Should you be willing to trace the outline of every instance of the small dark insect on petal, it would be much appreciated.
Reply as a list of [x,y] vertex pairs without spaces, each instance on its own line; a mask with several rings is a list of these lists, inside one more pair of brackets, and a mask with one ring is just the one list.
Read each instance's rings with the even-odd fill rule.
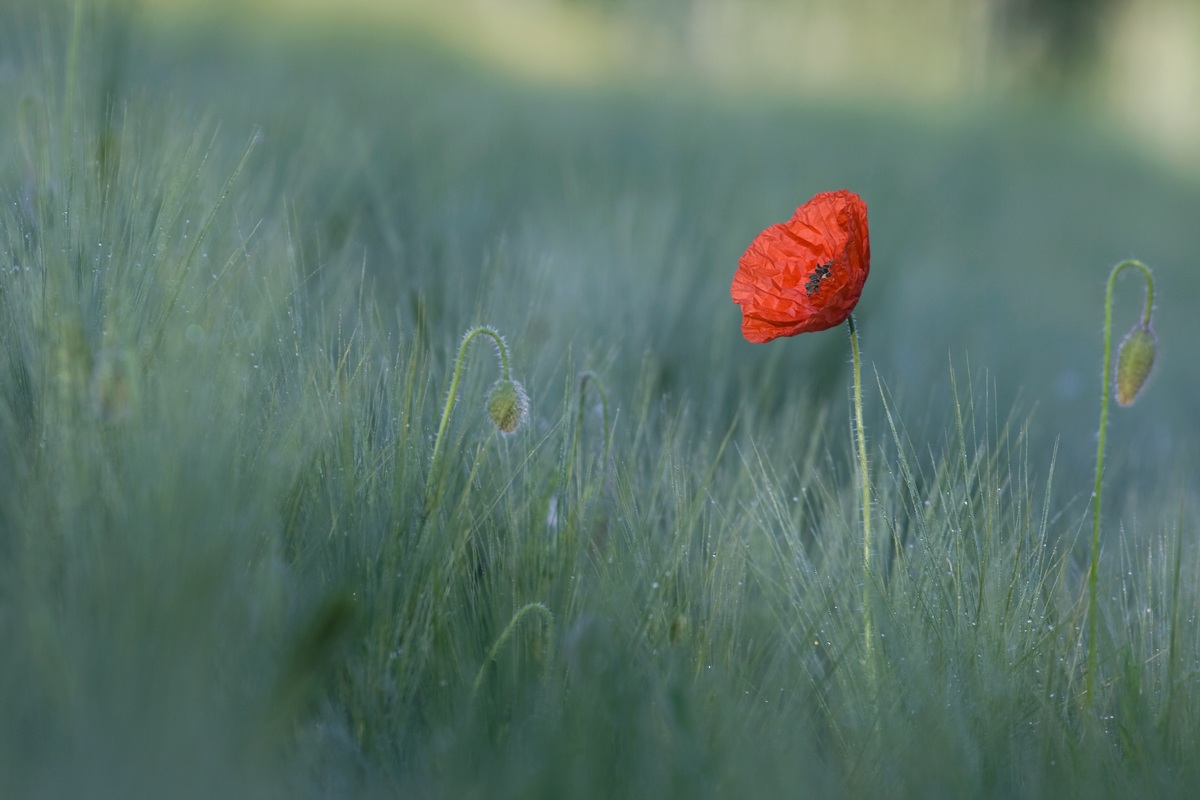
[[832,260],[826,264],[818,265],[805,284],[806,296],[810,296],[817,291],[822,280],[830,274],[830,270],[832,265]]

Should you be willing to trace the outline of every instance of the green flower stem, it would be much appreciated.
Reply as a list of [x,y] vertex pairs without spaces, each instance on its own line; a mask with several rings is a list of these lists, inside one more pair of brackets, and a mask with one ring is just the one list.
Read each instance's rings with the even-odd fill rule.
[[1094,697],[1094,685],[1096,642],[1097,598],[1097,578],[1099,557],[1102,480],[1110,389],[1112,378],[1111,332],[1112,302],[1115,279],[1126,267],[1137,266],[1146,276],[1147,288],[1143,325],[1149,326],[1153,304],[1153,277],[1148,267],[1136,260],[1125,260],[1113,269],[1107,284],[1105,307],[1102,399],[1093,503],[1093,529],[1091,559],[1088,581],[1089,589],[1088,651],[1085,690],[1085,699],[1088,706],[1092,705]]
[[870,566],[871,544],[870,493],[862,407],[859,346],[853,314],[848,318],[850,338],[852,346],[854,371],[854,397],[858,442],[859,459],[861,471],[862,501],[864,534],[863,555],[863,600],[865,657],[870,663],[870,653],[872,644],[870,604]]
[[472,698],[476,695],[483,679],[487,667],[493,660],[504,643],[511,634],[522,617],[531,612],[539,612],[546,618],[547,632],[547,640],[553,642],[553,615],[545,605],[539,602],[534,602],[524,606],[516,612],[508,625],[494,644],[480,668],[472,687]]
[[503,380],[510,380],[508,355],[504,341],[497,331],[483,326],[471,329],[465,334],[459,350],[454,372],[441,419],[430,464],[428,487],[432,487],[436,474],[436,468],[443,438],[455,401],[467,346],[477,336],[482,334],[494,338],[501,360]]
[[610,427],[607,394],[603,385],[596,373],[589,371],[583,371],[579,375],[576,424],[573,437],[568,468],[566,484],[570,485],[578,452],[584,413],[584,394],[589,382],[594,385],[600,396],[602,408],[604,431],[604,443],[602,469],[607,470],[607,465],[610,448]]

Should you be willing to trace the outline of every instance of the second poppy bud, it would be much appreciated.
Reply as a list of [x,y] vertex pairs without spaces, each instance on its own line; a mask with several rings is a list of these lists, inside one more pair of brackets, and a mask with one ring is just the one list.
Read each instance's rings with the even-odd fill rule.
[[1116,379],[1117,401],[1120,406],[1129,406],[1134,402],[1145,384],[1152,370],[1156,352],[1156,336],[1148,324],[1144,326],[1135,326],[1120,344],[1117,357]]
[[524,420],[528,412],[529,402],[523,388],[518,382],[502,378],[493,385],[487,401],[488,414],[503,434],[510,434],[516,431]]

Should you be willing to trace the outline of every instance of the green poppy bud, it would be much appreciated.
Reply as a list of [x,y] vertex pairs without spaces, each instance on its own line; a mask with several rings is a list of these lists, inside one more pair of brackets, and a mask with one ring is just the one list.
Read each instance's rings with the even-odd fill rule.
[[521,385],[517,382],[501,378],[492,386],[487,402],[488,413],[502,433],[511,434],[519,428],[528,413],[528,399]]
[[1120,406],[1130,406],[1139,394],[1151,372],[1154,362],[1156,350],[1156,336],[1148,324],[1133,328],[1122,342],[1118,350],[1116,376],[1117,401]]

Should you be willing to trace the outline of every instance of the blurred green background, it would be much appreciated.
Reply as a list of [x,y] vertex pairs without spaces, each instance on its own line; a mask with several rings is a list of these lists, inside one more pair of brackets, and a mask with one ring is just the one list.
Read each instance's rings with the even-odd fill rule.
[[[394,304],[422,292],[433,310],[464,323],[482,289],[442,285],[425,258],[450,259],[503,285],[512,303],[488,311],[496,325],[532,327],[533,340],[618,351],[612,361],[634,370],[643,349],[659,352],[681,386],[699,392],[712,352],[737,351],[736,363],[782,398],[798,392],[844,395],[843,344],[836,333],[755,347],[741,343],[727,285],[738,256],[754,235],[818,191],[845,186],[860,193],[869,205],[875,267],[860,307],[866,359],[914,411],[940,420],[951,358],[994,380],[1000,408],[1032,412],[1042,451],[1058,436],[1067,468],[1082,476],[1094,454],[1104,280],[1111,265],[1129,256],[1145,260],[1159,276],[1160,361],[1152,386],[1136,409],[1114,417],[1114,480],[1155,483],[1200,456],[1190,429],[1200,378],[1189,344],[1200,337],[1196,314],[1200,144],[1200,7],[1170,0],[949,0],[817,2],[774,0],[562,0],[259,0],[243,3],[148,0],[127,6],[137,24],[111,52],[110,79],[206,110],[240,133],[261,125],[279,186],[326,228],[300,232],[327,248],[359,247],[380,292]],[[1134,323],[1143,288],[1124,281],[1117,291],[1116,337]],[[487,271],[500,247],[508,260]]]
[[[1029,669],[1064,653],[1032,618],[1053,617],[1074,657],[1061,676],[1077,687],[1079,646],[1069,633],[1088,548],[1053,549],[1087,523],[1099,405],[1104,284],[1114,263],[1135,256],[1156,270],[1159,364],[1143,399],[1110,417],[1105,551],[1149,597],[1162,598],[1162,534],[1196,486],[1200,254],[1200,9],[1169,0],[914,0],[906,2],[435,0],[152,0],[85,5],[76,110],[62,101],[70,9],[17,0],[0,7],[0,155],[5,191],[4,392],[0,415],[0,636],[14,655],[0,666],[10,724],[0,729],[10,786],[51,798],[92,779],[168,786],[178,772],[145,770],[147,752],[186,766],[203,796],[280,793],[275,768],[315,797],[423,786],[429,796],[485,796],[495,778],[511,796],[555,796],[592,773],[594,797],[661,785],[692,798],[714,771],[711,794],[735,796],[738,775],[776,786],[832,787],[869,794],[902,770],[910,797],[1012,792],[1037,759],[1045,797],[1064,785],[1082,793],[1123,772],[1130,739],[1092,737],[1075,773],[1050,769],[1078,741],[1075,712]],[[940,613],[895,622],[907,646],[879,694],[830,654],[859,642],[845,330],[751,346],[727,291],[738,257],[755,235],[821,190],[854,189],[869,205],[874,267],[857,311],[865,361],[867,427],[882,512],[909,526],[875,374],[897,400],[893,408],[949,500],[934,521],[965,540],[960,508],[1009,503],[995,547],[1016,548],[1059,443],[1040,574],[1016,550],[1011,572],[1018,610],[997,624],[985,664],[936,554],[922,588]],[[503,331],[533,404],[531,423],[516,439],[494,441],[477,403],[494,375],[481,349],[473,351],[444,474],[462,503],[423,513],[431,436],[461,332],[483,322]],[[616,421],[613,465],[594,461],[575,495],[558,483],[579,367],[603,375]],[[970,446],[987,439],[987,412],[1032,416],[1028,448],[974,483],[942,456],[953,437],[952,363],[961,400],[980,404]],[[111,327],[147,368],[145,415],[115,427],[74,388],[123,373],[101,339]],[[1159,605],[1113,591],[1113,653],[1142,633],[1146,685],[1145,708],[1164,703]],[[525,635],[492,670],[489,650],[520,603],[549,605],[558,636]],[[26,273],[33,257],[45,262],[95,342],[46,311]],[[864,789],[853,784],[879,695],[898,699]],[[188,239],[255,136],[258,140],[198,254]],[[1137,320],[1144,287],[1128,272],[1113,312],[1117,338]],[[795,689],[791,707],[744,706],[745,686]],[[466,690],[480,665],[496,676],[478,704]],[[957,627],[946,658],[928,667],[933,638]],[[1193,614],[1195,547],[1183,597],[1171,614]],[[808,621],[826,626],[829,650],[808,650]],[[104,290],[137,313],[100,318]],[[598,415],[589,407],[583,451],[594,458]],[[50,224],[65,197],[83,223]],[[910,739],[909,702],[932,720]],[[1021,735],[1035,712],[1050,744]],[[361,617],[340,645],[346,602]],[[663,617],[679,613],[692,630],[677,637]],[[1014,619],[1027,660],[1013,668]],[[176,284],[183,303],[155,305]],[[706,660],[722,675],[695,680]],[[156,228],[171,200],[181,212]]]

